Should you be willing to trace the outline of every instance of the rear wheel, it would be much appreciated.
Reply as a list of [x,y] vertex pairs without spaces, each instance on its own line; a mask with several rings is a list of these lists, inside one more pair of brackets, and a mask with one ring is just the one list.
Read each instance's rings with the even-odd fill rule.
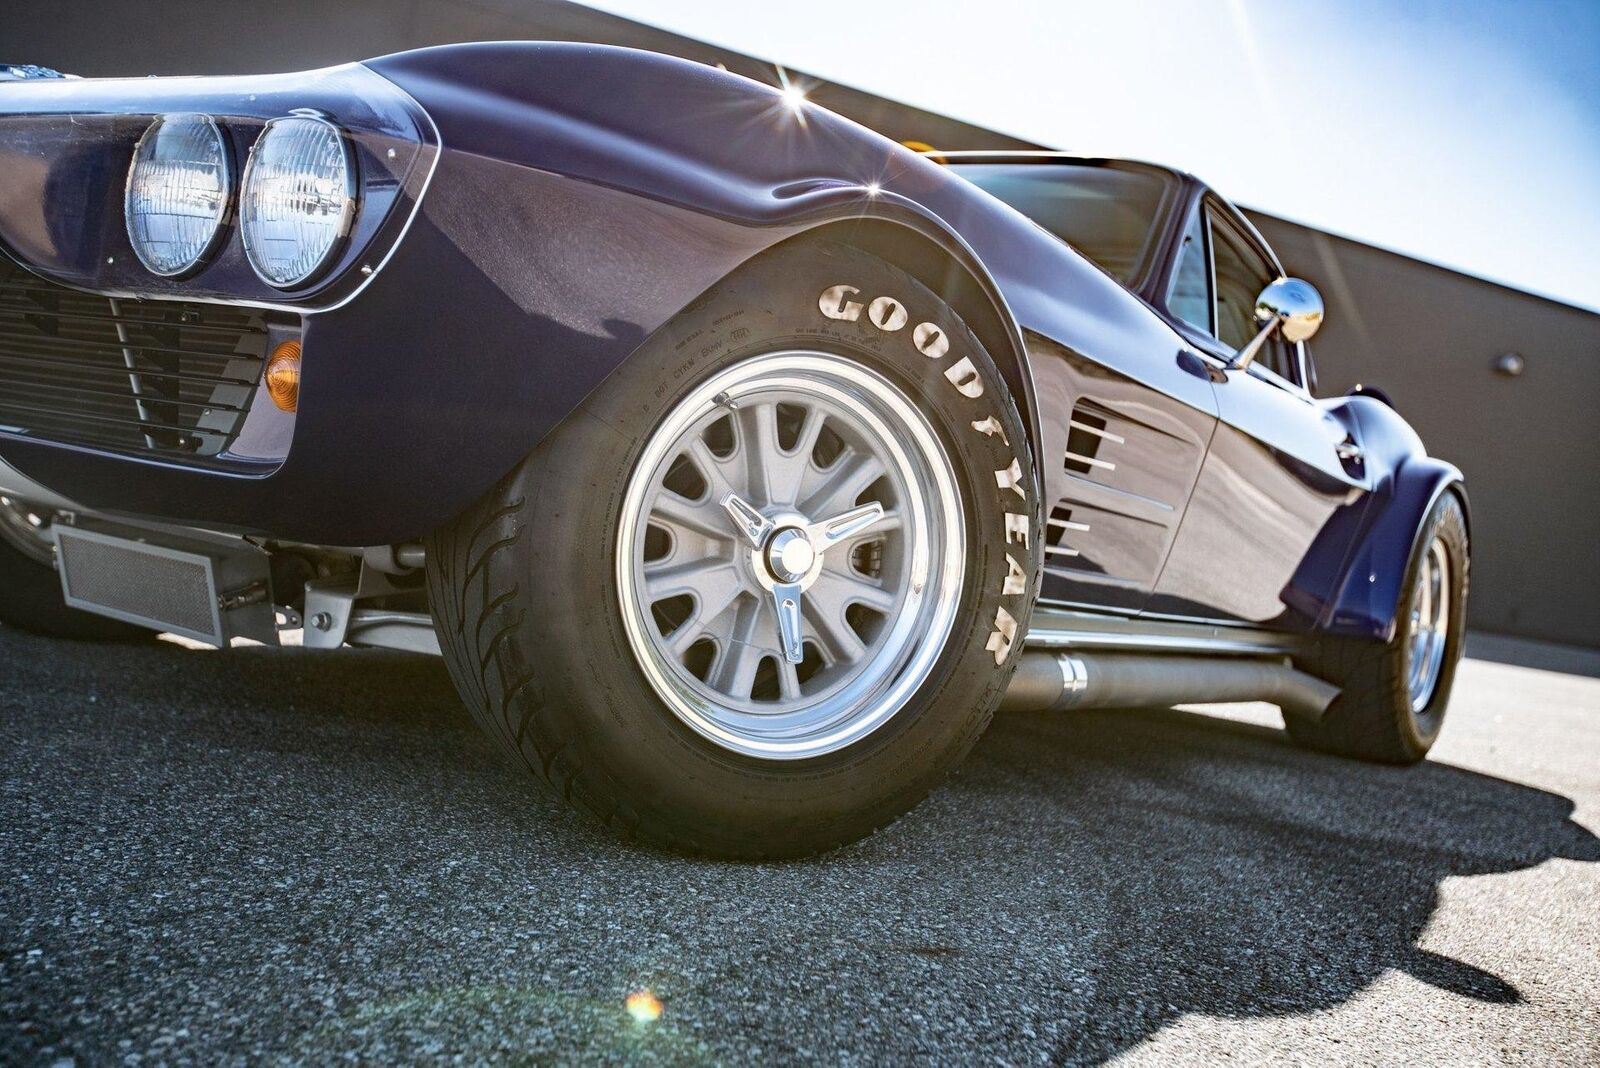
[[1430,514],[1409,564],[1394,637],[1389,643],[1342,641],[1325,644],[1312,670],[1344,689],[1319,721],[1286,716],[1287,731],[1300,743],[1319,750],[1379,762],[1407,764],[1422,760],[1441,731],[1464,638],[1469,552],[1464,512],[1456,495],[1446,492]]
[[132,640],[149,637],[152,631],[70,608],[64,602],[60,579],[55,569],[53,540],[50,531],[52,512],[7,496],[0,496],[0,622],[20,629],[50,636],[82,640]]
[[745,269],[660,332],[485,501],[432,539],[428,555],[430,592],[449,665],[463,695],[489,734],[576,804],[638,839],[727,857],[809,855],[870,833],[914,805],[970,747],[990,718],[1013,668],[1037,582],[1038,508],[1022,420],[993,361],[951,308],[900,270],[840,245],[815,243]]

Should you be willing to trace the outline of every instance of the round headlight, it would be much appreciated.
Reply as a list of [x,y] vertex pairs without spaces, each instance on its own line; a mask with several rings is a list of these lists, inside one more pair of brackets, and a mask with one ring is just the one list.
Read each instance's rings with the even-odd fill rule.
[[325,267],[348,230],[355,210],[355,166],[340,130],[324,119],[308,115],[294,115],[269,122],[259,137],[246,166],[241,192],[240,225],[247,258],[258,275],[270,285],[284,289],[306,283]]
[[200,263],[220,235],[232,192],[228,153],[219,127],[208,115],[176,114],[158,117],[144,133],[135,150],[125,190],[125,222],[132,249],[147,269],[160,276],[176,276],[190,271]]

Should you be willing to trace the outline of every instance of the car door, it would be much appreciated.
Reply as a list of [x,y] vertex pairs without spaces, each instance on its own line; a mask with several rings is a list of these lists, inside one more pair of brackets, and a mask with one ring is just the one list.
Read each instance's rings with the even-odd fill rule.
[[1046,508],[1041,598],[1060,605],[1135,614],[1145,606],[1176,536],[1216,422],[1212,388],[1198,359],[1176,348],[1145,354],[1114,353],[1092,360],[1034,334],[1028,341],[1039,402]]
[[1247,369],[1223,369],[1258,330],[1253,308],[1260,290],[1283,273],[1253,229],[1223,202],[1207,195],[1194,206],[1183,256],[1174,275],[1168,310],[1183,321],[1196,345],[1218,368],[1213,375],[1219,422],[1183,520],[1145,613],[1299,628],[1310,625],[1321,610],[1349,552],[1368,483],[1355,427],[1313,399],[1303,384],[1307,363],[1303,349],[1274,338]]

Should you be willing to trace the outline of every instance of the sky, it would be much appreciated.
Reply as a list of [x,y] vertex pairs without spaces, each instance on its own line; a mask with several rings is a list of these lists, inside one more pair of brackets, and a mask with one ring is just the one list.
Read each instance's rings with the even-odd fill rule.
[[591,6],[1053,147],[1159,161],[1192,171],[1240,204],[1578,305],[1600,311],[1600,0],[981,0],[855,0],[849,3],[775,4],[768,0],[591,0]]

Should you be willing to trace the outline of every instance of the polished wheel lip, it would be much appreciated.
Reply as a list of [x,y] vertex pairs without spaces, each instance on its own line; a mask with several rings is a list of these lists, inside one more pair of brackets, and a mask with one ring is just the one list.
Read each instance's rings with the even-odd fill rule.
[[1449,553],[1444,541],[1436,536],[1431,541],[1419,567],[1412,598],[1407,639],[1407,679],[1412,714],[1421,714],[1433,700],[1442,673],[1449,636],[1452,591]]
[[[718,746],[748,756],[777,760],[800,760],[826,755],[854,744],[889,721],[929,677],[952,631],[966,564],[964,510],[955,469],[937,433],[908,395],[887,379],[848,357],[812,350],[783,350],[751,357],[716,374],[677,403],[651,435],[628,480],[617,528],[615,576],[625,631],[633,653],[653,690],[681,721]],[[787,395],[812,399],[859,421],[858,430],[905,490],[903,586],[895,590],[896,608],[860,659],[860,670],[827,687],[815,701],[805,695],[774,712],[756,714],[692,676],[679,660],[668,655],[643,592],[643,541],[665,466],[681,455],[692,431],[718,409],[733,410],[743,400],[771,403]],[[800,583],[780,583],[766,565],[769,542],[754,548],[728,517],[730,553],[783,612],[783,596],[816,579],[826,547],[817,552],[816,566]],[[772,506],[769,530],[752,532],[768,538],[787,529],[805,527],[814,551],[826,543],[826,516],[798,517],[791,508]]]
[[6,495],[0,495],[0,536],[26,555],[46,566],[54,567],[54,540],[50,532],[49,511],[37,509],[26,502]]

